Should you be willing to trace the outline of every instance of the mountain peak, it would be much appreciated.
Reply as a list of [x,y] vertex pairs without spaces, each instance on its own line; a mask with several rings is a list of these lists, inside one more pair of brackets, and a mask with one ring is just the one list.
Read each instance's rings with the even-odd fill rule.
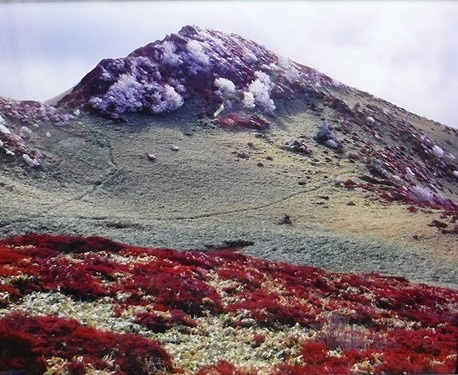
[[[358,188],[376,193],[385,201],[399,201],[456,212],[458,208],[456,189],[458,170],[456,150],[458,143],[458,131],[423,119],[381,99],[337,82],[322,73],[281,56],[252,41],[238,35],[194,26],[185,26],[179,32],[135,50],[124,58],[104,59],[57,103],[58,111],[54,107],[0,100],[0,111],[8,121],[0,122],[0,145],[8,154],[19,153],[32,166],[39,166],[43,155],[27,146],[30,130],[19,128],[12,120],[26,121],[17,114],[29,108],[33,116],[45,114],[62,122],[62,111],[73,110],[64,120],[81,113],[80,108],[115,120],[124,121],[129,113],[161,114],[175,111],[191,100],[197,103],[190,113],[193,122],[199,116],[199,125],[216,125],[227,128],[244,127],[259,130],[271,129],[269,136],[274,136],[275,130],[284,132],[286,123],[290,123],[288,139],[272,141],[279,149],[312,156],[316,161],[320,154],[328,164],[330,152],[349,161],[354,167],[354,174],[337,184],[348,189]],[[302,113],[303,117],[297,120],[293,119],[295,113]],[[446,230],[457,234],[458,227]]]
[[246,111],[257,110],[270,114],[276,109],[274,98],[286,98],[297,95],[306,89],[315,91],[318,86],[340,85],[323,74],[278,55],[258,44],[241,36],[195,26],[185,26],[176,34],[171,34],[162,40],[151,43],[134,51],[124,58],[102,60],[70,93],[60,100],[59,104],[72,107],[85,105],[99,113],[106,115],[116,116],[129,112],[163,113],[172,111],[182,106],[187,99],[196,94],[205,100],[206,106],[201,114],[212,115],[223,105],[242,109]]

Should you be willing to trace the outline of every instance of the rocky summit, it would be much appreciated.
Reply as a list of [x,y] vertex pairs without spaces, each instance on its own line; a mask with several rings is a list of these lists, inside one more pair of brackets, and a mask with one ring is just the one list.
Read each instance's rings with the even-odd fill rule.
[[409,112],[389,102],[336,81],[322,73],[281,56],[241,36],[188,25],[178,32],[136,50],[124,58],[104,59],[74,87],[47,104],[0,97],[0,193],[2,197],[0,260],[0,373],[114,373],[261,374],[325,373],[334,374],[451,373],[457,370],[456,340],[458,272],[458,130]]

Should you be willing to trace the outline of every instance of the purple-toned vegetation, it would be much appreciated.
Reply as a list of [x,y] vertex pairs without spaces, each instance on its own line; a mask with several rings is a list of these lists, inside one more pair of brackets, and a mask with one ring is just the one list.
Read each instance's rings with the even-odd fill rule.
[[186,26],[176,34],[171,34],[161,41],[156,41],[136,50],[124,58],[103,60],[66,96],[60,101],[60,105],[74,107],[85,105],[99,113],[117,118],[125,112],[163,113],[172,111],[182,106],[187,99],[194,95],[201,97],[207,103],[202,114],[211,118],[223,104],[225,115],[256,110],[269,114],[277,109],[273,98],[289,98],[301,96],[305,90],[316,91],[316,86],[331,86],[336,84],[330,78],[314,70],[277,55],[258,44],[234,34],[229,34],[196,26]]
[[37,128],[44,122],[51,122],[57,124],[66,124],[75,116],[58,110],[54,107],[34,101],[18,101],[11,99],[0,97],[0,152],[2,151],[8,155],[17,155],[21,157],[25,163],[32,167],[41,166],[43,155],[41,151],[29,146],[28,141],[33,135],[33,130],[29,127]]
[[[456,184],[457,179],[454,172],[458,167],[456,159],[452,154],[448,153],[425,133],[419,130],[410,123],[400,117],[391,114],[398,109],[390,103],[385,104],[392,109],[383,111],[379,108],[368,104],[366,111],[357,108],[340,119],[340,125],[336,127],[336,132],[342,133],[356,151],[348,152],[348,159],[354,163],[364,162],[370,175],[366,174],[359,175],[362,182],[347,180],[343,185],[350,190],[358,187],[374,192],[385,201],[392,202],[399,201],[415,207],[429,207],[451,213],[458,211],[458,204],[455,200],[456,196],[447,196],[444,187],[444,183],[451,185]],[[444,128],[452,135],[458,136],[458,131]],[[371,114],[372,121],[367,120],[368,114]]]

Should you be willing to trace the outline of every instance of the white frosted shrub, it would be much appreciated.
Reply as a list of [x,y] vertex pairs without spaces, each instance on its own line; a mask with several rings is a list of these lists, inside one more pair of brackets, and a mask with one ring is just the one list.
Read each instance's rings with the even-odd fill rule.
[[302,75],[300,71],[296,66],[294,62],[290,59],[282,56],[278,56],[278,60],[277,65],[283,72],[288,82],[293,83],[298,81],[302,78],[301,75]]
[[169,41],[165,41],[160,47],[161,47],[162,53],[162,61],[167,64],[174,66],[175,66],[182,62],[181,58],[180,57],[176,52],[176,47],[174,43]]
[[414,181],[416,179],[416,175],[415,174],[411,169],[410,167],[406,167],[405,172],[406,170],[406,176],[407,180],[412,181]]
[[182,106],[184,102],[182,96],[178,94],[172,86],[166,84],[163,88],[161,93],[155,97],[158,99],[159,103],[153,106],[152,109],[154,113],[160,113],[168,111],[172,111]]
[[190,55],[195,61],[204,66],[208,65],[209,63],[209,59],[205,52],[203,48],[202,43],[196,40],[189,40],[186,45],[186,49],[187,49]]
[[266,73],[258,71],[255,74],[256,79],[250,83],[248,88],[249,92],[253,95],[255,104],[268,111],[273,112],[275,109],[275,105],[273,101],[270,97],[271,85],[270,77]]
[[100,80],[106,81],[110,81],[112,80],[112,76],[105,68],[101,68],[103,69],[103,72],[100,77],[102,79]]
[[144,69],[153,70],[157,68],[157,64],[151,60],[151,59],[144,56],[137,56],[133,58],[131,58],[132,64],[135,68],[140,69]]
[[187,91],[185,86],[181,84],[179,84],[175,86],[175,91],[178,93],[183,94],[187,92],[185,91]]
[[121,71],[125,69],[125,66],[126,62],[121,58],[117,58],[119,59],[115,59],[109,62],[108,67],[113,71]]
[[214,82],[215,87],[224,95],[228,95],[232,94],[236,92],[236,87],[234,83],[228,79],[224,78],[216,78]]
[[411,187],[411,192],[421,201],[427,203],[434,203],[436,195],[429,189],[418,185],[413,185],[415,186]]
[[244,92],[243,95],[243,104],[246,109],[254,109],[255,107],[255,100],[253,94],[250,92]]
[[133,58],[129,58],[131,62],[131,74],[135,77],[137,81],[141,81],[143,79],[148,79],[148,76],[152,76],[157,79],[161,79],[160,71],[159,73],[158,69],[157,64],[153,63],[149,58],[142,56],[138,56]]
[[249,63],[248,64],[257,62],[257,58],[255,54],[249,49],[248,48],[244,48],[243,51],[242,59],[245,63]]
[[282,69],[288,69],[293,65],[293,61],[290,59],[286,57],[282,56],[278,56],[277,63],[278,67]]
[[131,74],[124,74],[119,77],[118,81],[114,83],[104,95],[102,98],[91,98],[89,101],[92,106],[96,109],[105,110],[109,109],[113,107],[114,112],[119,113],[138,111],[142,109],[142,97],[143,87]]
[[0,115],[0,133],[6,135],[11,133],[10,129],[6,126],[6,122],[4,118]]
[[261,71],[256,71],[254,74],[256,78],[270,88],[271,84],[271,81],[269,75]]
[[88,101],[91,106],[95,109],[102,110],[106,110],[107,108],[106,104],[102,98],[98,97],[91,97]]
[[441,158],[444,154],[444,150],[439,146],[438,145],[434,145],[432,148],[432,152],[437,158]]
[[0,121],[0,133],[6,135],[11,133],[11,132],[8,127],[5,126],[3,122],[2,124]]
[[37,158],[32,158],[27,154],[22,154],[22,157],[25,162],[31,167],[35,167],[40,165],[40,160]]
[[27,139],[28,138],[32,135],[32,130],[26,126],[22,126],[20,130],[20,131],[19,135],[23,138]]
[[298,81],[301,80],[301,73],[296,67],[292,66],[290,68],[286,69],[285,70],[285,76],[289,83],[294,83]]

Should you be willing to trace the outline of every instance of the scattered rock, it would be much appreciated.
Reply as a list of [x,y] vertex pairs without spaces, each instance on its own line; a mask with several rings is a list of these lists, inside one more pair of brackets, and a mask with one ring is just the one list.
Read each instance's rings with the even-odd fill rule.
[[329,139],[325,141],[324,144],[326,146],[329,148],[333,149],[337,149],[341,146],[340,145],[337,140],[331,139]]
[[312,151],[305,143],[296,139],[292,139],[285,142],[282,148],[286,150],[290,151],[307,155],[311,155]]
[[347,154],[349,160],[354,161],[359,160],[360,158],[358,154],[354,152],[350,152],[349,154],[348,152],[348,156]]
[[372,184],[379,185],[386,185],[391,186],[392,184],[392,182],[384,179],[378,179],[374,177],[365,174],[358,177],[364,181],[368,182]]
[[254,115],[246,116],[246,114],[230,113],[216,120],[219,125],[226,128],[233,128],[237,127],[248,128],[259,130],[263,130],[267,129],[270,125],[268,121],[260,116]]
[[176,152],[180,150],[181,149],[177,146],[176,145],[172,145],[170,148],[171,150]]
[[389,178],[389,174],[386,169],[385,170],[384,164],[380,159],[374,158],[374,160],[373,158],[368,166],[369,171],[374,175],[385,179]]
[[368,124],[375,124],[375,119],[373,117],[369,116],[366,118]]
[[151,161],[155,161],[157,158],[155,154],[151,153],[147,153],[146,155],[147,159]]
[[226,240],[221,243],[217,244],[206,244],[204,245],[206,249],[213,250],[226,250],[230,249],[235,250],[245,247],[252,246],[256,243],[255,242],[251,240],[237,239],[235,240]]
[[250,155],[243,151],[239,151],[237,150],[233,152],[231,152],[235,155],[240,158],[245,159],[249,159]]
[[448,225],[445,223],[438,220],[434,220],[429,224],[428,225],[428,226],[435,227],[439,229],[447,228]]
[[290,216],[287,214],[285,214],[280,218],[279,223],[281,225],[292,225],[292,221]]
[[316,142],[329,148],[338,151],[342,151],[342,145],[340,141],[338,141],[334,134],[330,125],[325,122],[320,126],[320,127],[318,132],[314,138]]

